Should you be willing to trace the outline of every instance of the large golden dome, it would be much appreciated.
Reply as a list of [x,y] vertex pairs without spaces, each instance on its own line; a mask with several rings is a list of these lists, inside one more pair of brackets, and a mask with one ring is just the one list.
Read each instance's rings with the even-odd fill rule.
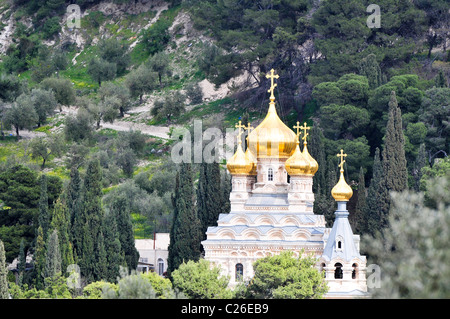
[[278,116],[275,107],[275,103],[271,101],[270,103],[268,112],[264,120],[249,134],[248,138],[250,150],[257,158],[289,158],[295,150],[296,144],[296,134],[284,124]]

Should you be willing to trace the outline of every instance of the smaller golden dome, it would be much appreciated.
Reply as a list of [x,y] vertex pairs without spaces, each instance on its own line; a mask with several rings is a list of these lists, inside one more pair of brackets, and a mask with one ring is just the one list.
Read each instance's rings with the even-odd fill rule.
[[341,161],[339,165],[340,169],[340,178],[338,182],[333,188],[331,192],[331,193],[333,197],[336,201],[347,201],[352,197],[353,193],[352,189],[346,182],[344,176],[344,172],[343,165],[345,161],[345,160],[342,159],[348,155],[344,154],[342,149],[341,148],[341,153],[336,156],[341,157]]
[[319,167],[317,162],[309,153],[307,147],[306,141],[305,141],[303,149],[302,154],[306,161],[308,161],[309,165],[309,168],[306,173],[308,175],[315,175],[316,171],[317,173],[318,167]]
[[249,158],[250,157],[246,156],[242,149],[241,142],[239,142],[236,152],[227,162],[227,168],[232,175],[249,175],[253,168],[254,164]]
[[353,193],[352,189],[346,182],[343,173],[343,171],[341,171],[340,176],[340,178],[338,182],[333,188],[331,192],[331,193],[333,197],[336,201],[347,201],[352,197]]
[[244,154],[248,162],[252,163],[252,168],[250,172],[249,171],[249,175],[257,175],[257,169],[256,171],[257,165],[257,161],[255,157],[252,152],[251,152],[249,147],[247,145],[247,148]]
[[305,159],[301,151],[300,152],[299,142],[297,141],[296,149],[295,150],[292,156],[287,159],[285,163],[285,168],[289,175],[304,175],[308,173],[310,168],[309,162]]

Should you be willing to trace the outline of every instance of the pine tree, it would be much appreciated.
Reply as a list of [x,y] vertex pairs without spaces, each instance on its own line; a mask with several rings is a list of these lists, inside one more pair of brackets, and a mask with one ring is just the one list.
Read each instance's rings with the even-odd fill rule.
[[387,226],[387,223],[390,206],[390,192],[400,192],[407,189],[407,180],[408,178],[406,160],[404,148],[405,143],[402,126],[401,110],[398,106],[396,96],[394,91],[392,91],[389,103],[389,114],[384,143],[384,147],[382,153],[383,177],[383,185],[385,189],[386,195],[382,197],[381,226],[383,227]]
[[57,230],[53,230],[51,234],[48,239],[46,256],[45,269],[45,278],[51,278],[61,274],[61,251],[60,251],[58,234]]
[[190,163],[182,163],[176,177],[175,193],[172,199],[174,210],[174,219],[170,234],[170,238],[168,262],[168,270],[169,274],[174,270],[178,268],[181,263],[191,260],[195,261],[199,260],[201,252],[200,249],[200,242],[202,237],[200,220],[198,219],[196,211],[193,204],[194,200],[192,173],[192,168]]
[[7,279],[8,269],[6,263],[6,258],[4,246],[3,241],[0,240],[0,299],[9,299],[8,283]]
[[45,243],[47,240],[50,223],[50,220],[48,204],[47,183],[47,176],[43,173],[40,178],[40,188],[39,211],[39,216],[38,218],[39,226],[41,226],[43,231],[43,239]]

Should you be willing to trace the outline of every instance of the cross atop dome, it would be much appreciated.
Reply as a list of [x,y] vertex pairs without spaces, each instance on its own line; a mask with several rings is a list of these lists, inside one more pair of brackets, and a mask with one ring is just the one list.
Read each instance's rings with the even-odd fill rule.
[[273,69],[271,69],[269,74],[266,75],[266,78],[271,80],[271,86],[269,90],[268,89],[268,93],[271,93],[270,100],[272,102],[276,101],[275,100],[274,94],[274,90],[277,85],[278,84],[274,83],[274,79],[278,79],[279,77],[279,75],[276,75],[274,74],[275,70]]

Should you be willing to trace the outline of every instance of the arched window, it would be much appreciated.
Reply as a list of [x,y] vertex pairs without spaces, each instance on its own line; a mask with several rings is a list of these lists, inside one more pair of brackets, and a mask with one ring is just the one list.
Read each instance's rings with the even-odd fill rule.
[[241,263],[237,263],[235,267],[235,280],[236,282],[240,282],[243,281],[243,265]]
[[343,240],[342,236],[338,235],[340,236],[337,236],[336,241],[336,251],[343,251]]
[[358,270],[358,266],[355,262],[354,264],[352,264],[353,269],[352,272],[352,279],[356,279],[357,278]]
[[270,168],[268,170],[268,181],[273,181],[273,170],[274,169]]
[[320,267],[320,271],[322,274],[325,279],[326,277],[326,273],[325,269],[326,265],[325,263],[321,263]]
[[164,260],[160,258],[158,260],[158,275],[162,276],[164,272]]
[[335,271],[334,278],[337,279],[341,279],[343,278],[343,274],[342,265],[341,263],[337,263],[333,266],[335,267]]

